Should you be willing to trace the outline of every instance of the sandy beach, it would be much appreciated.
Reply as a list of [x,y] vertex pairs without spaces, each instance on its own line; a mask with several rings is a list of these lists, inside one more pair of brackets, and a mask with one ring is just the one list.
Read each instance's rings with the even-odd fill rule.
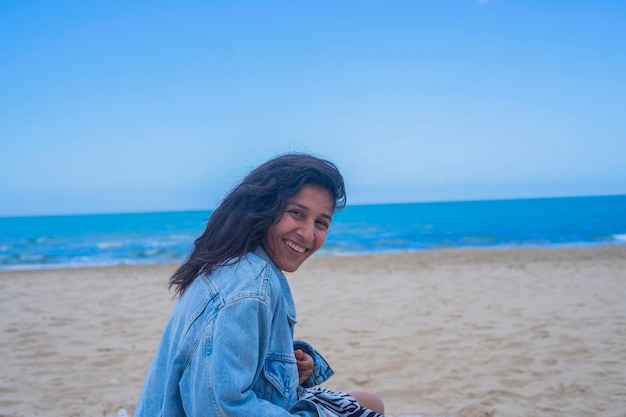
[[[388,255],[314,258],[289,277],[298,310],[296,337],[311,342],[332,365],[336,373],[326,386],[340,390],[364,389],[378,392],[386,402],[388,415],[406,414],[467,416],[626,416],[626,246],[586,248],[495,250],[448,250]],[[0,362],[0,416],[97,417],[114,415],[122,407],[132,415],[147,370],[174,301],[166,283],[176,265],[158,265],[0,272]]]

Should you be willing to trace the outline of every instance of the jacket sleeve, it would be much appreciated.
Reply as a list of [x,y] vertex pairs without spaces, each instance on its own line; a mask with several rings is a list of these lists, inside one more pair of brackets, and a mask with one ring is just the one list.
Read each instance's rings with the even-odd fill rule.
[[[267,344],[265,338],[269,331],[271,317],[268,306],[262,301],[255,298],[242,298],[223,307],[214,319],[208,324],[202,341],[195,351],[180,381],[180,390],[186,415],[192,417],[209,416],[232,417],[248,417],[252,416],[279,417],[299,416],[304,417],[324,417],[324,412],[313,403],[308,401],[298,401],[289,411],[268,401],[258,398],[252,388],[263,367],[263,361]],[[218,337],[223,334],[228,337]]]
[[294,340],[294,350],[300,349],[304,352],[312,356],[314,363],[313,373],[309,377],[302,385],[305,388],[311,388],[321,384],[328,380],[334,373],[334,372],[326,360],[307,342],[299,340]]

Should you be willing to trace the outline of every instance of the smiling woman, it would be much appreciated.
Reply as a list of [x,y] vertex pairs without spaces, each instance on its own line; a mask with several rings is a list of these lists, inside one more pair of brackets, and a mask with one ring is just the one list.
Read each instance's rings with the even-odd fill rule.
[[304,185],[297,194],[287,200],[285,213],[281,216],[279,221],[268,229],[266,241],[261,244],[274,263],[280,270],[288,272],[295,272],[302,264],[306,260],[324,244],[330,224],[334,207],[334,201],[328,191],[321,187],[310,185]]
[[383,403],[377,395],[365,392],[341,393],[317,387],[332,375],[333,371],[323,358],[306,342],[292,340],[296,318],[292,295],[283,271],[294,272],[324,244],[334,213],[345,206],[344,181],[336,166],[328,161],[304,154],[287,154],[275,158],[256,168],[232,189],[212,215],[203,234],[195,242],[194,250],[169,281],[180,297],[167,325],[145,381],[134,416],[212,416],[239,417],[257,415],[272,417],[293,415],[311,417],[356,416],[375,417],[384,412]]

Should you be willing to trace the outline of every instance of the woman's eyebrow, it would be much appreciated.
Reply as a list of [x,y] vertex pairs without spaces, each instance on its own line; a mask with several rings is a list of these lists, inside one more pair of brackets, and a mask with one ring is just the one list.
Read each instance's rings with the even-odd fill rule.
[[308,207],[305,205],[301,203],[294,201],[290,201],[286,204],[296,206],[306,210],[308,210]]

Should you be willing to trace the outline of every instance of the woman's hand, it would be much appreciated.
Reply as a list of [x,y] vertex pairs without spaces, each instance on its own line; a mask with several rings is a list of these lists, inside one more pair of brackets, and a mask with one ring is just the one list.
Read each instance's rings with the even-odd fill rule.
[[294,352],[297,363],[298,372],[299,376],[299,384],[303,384],[311,375],[313,371],[314,366],[314,362],[311,356],[300,349],[294,350]]

